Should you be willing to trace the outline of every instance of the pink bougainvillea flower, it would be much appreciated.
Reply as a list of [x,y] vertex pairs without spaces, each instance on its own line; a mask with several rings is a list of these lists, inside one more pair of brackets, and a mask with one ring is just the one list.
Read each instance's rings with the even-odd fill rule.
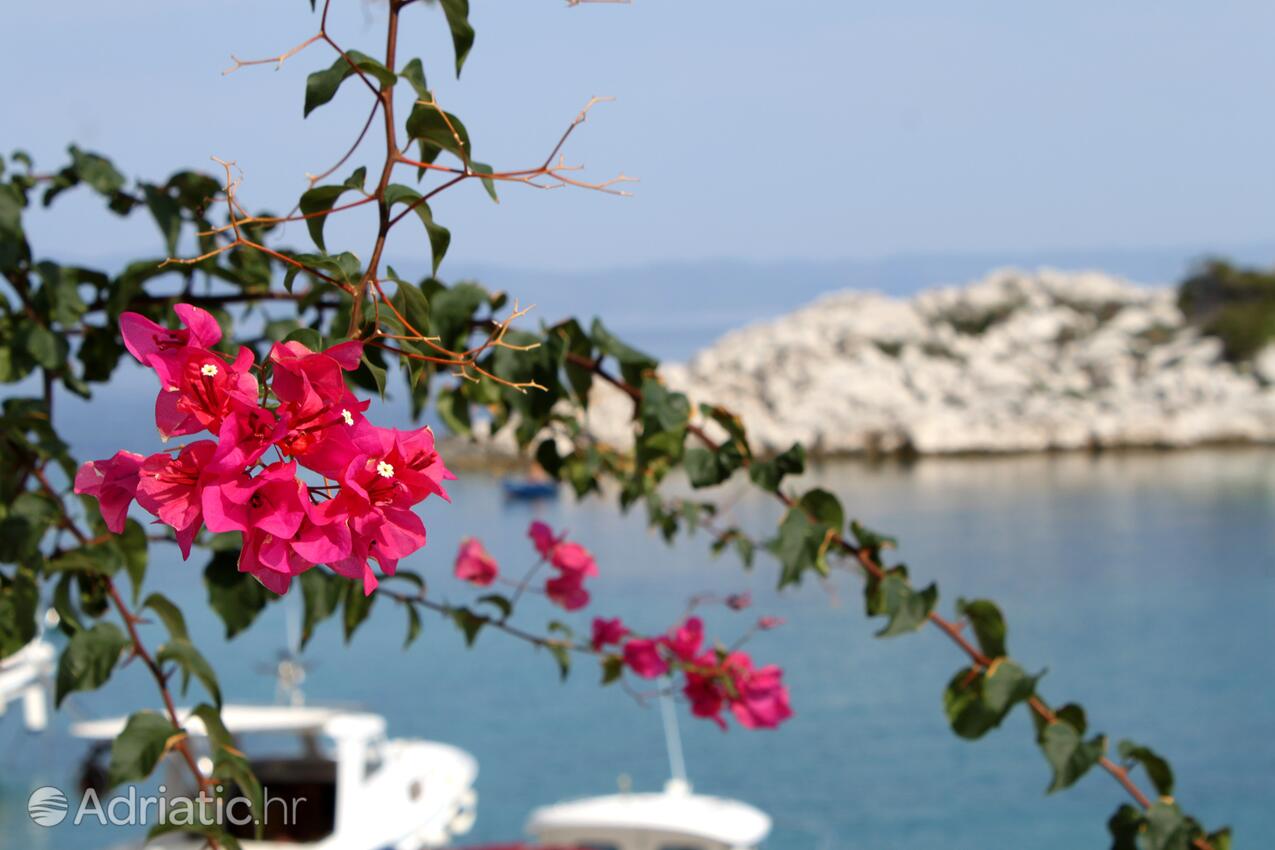
[[758,619],[757,626],[757,630],[766,631],[783,626],[785,622],[783,618],[772,616],[764,616]]
[[218,431],[217,449],[211,460],[211,465],[219,472],[238,473],[260,460],[269,449],[286,431],[286,424],[266,408],[245,406],[229,411]]
[[566,573],[571,573],[584,577],[594,577],[598,575],[598,569],[595,561],[591,553],[578,543],[572,542],[560,542],[553,549],[550,556],[550,562],[553,566]]
[[592,631],[591,646],[594,651],[600,651],[604,646],[619,644],[630,632],[619,618],[608,619],[600,618],[594,618],[592,622]]
[[[725,731],[727,725],[721,715],[726,703],[726,696],[720,683],[716,677],[688,671],[683,691],[687,698],[694,716],[711,720]],[[714,665],[717,661],[711,652],[700,661],[708,666]]]
[[587,606],[591,595],[584,589],[580,575],[575,573],[563,573],[558,576],[547,580],[545,586],[545,592],[550,601],[568,611],[574,611]]
[[485,549],[481,541],[475,538],[465,538],[461,543],[454,565],[454,573],[457,578],[481,587],[490,586],[498,576],[499,570],[497,562]]
[[268,357],[273,367],[271,387],[280,402],[304,408],[318,405],[330,405],[343,399],[347,393],[343,372],[357,370],[362,353],[363,345],[358,341],[345,342],[319,353],[314,352],[299,341],[276,343]]
[[107,528],[115,534],[123,533],[128,509],[135,497],[139,481],[139,472],[144,459],[142,455],[126,451],[119,451],[109,459],[85,462],[79,469],[74,479],[74,493],[96,497],[99,503],[100,511]]
[[664,640],[665,644],[676,657],[685,662],[692,662],[698,652],[703,639],[703,625],[700,617],[690,617]]
[[202,492],[202,506],[205,524],[213,532],[257,530],[287,539],[296,535],[306,515],[305,506],[309,499],[305,486],[296,476],[296,462],[271,464],[255,477],[242,474],[208,485]]
[[307,514],[292,543],[293,549],[304,558],[315,563],[330,563],[349,558],[353,549],[352,536],[348,523],[348,516],[336,500],[331,499],[318,503],[306,501]]
[[192,305],[182,303],[175,306],[174,311],[186,327],[179,329],[168,329],[135,312],[122,312],[119,321],[121,333],[127,350],[140,362],[156,370],[165,386],[175,385],[171,372],[187,348],[210,349],[220,341],[222,334],[219,324],[208,312]]
[[254,356],[250,348],[241,348],[235,360],[228,364],[214,353],[198,349],[185,349],[174,356],[171,384],[167,380],[156,401],[156,423],[164,439],[206,430],[217,433],[225,420],[236,408],[257,408],[258,384],[251,371]]
[[734,652],[728,656],[724,665],[731,680],[733,695],[729,700],[731,710],[739,724],[749,729],[766,729],[775,728],[793,715],[789,702],[789,694],[782,682],[782,670],[773,664],[753,670],[751,659],[743,652]]
[[728,595],[725,599],[725,603],[728,608],[735,611],[745,610],[752,605],[752,601],[751,594],[744,592]]
[[141,466],[136,496],[138,503],[176,531],[176,537],[184,557],[189,557],[191,546],[202,525],[202,491],[215,477],[208,465],[217,446],[212,441],[202,440],[183,447],[175,457],[165,453],[157,453],[145,459]]
[[292,578],[311,568],[314,564],[298,555],[287,539],[255,529],[244,534],[238,570],[254,575],[268,590],[280,595],[287,592]]
[[625,665],[640,677],[650,679],[665,675],[669,669],[668,664],[659,651],[659,643],[655,640],[644,638],[635,638],[626,642],[623,647],[623,658]]
[[547,559],[559,540],[548,525],[540,521],[533,521],[530,525],[527,533],[537,551],[541,557]]

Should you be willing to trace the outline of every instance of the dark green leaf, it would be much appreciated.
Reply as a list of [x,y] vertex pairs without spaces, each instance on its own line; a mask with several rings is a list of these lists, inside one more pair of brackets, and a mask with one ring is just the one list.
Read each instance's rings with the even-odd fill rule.
[[959,671],[948,684],[944,696],[945,710],[953,730],[962,738],[977,739],[999,725],[1015,704],[1026,700],[1033,694],[1037,677],[1028,676],[1014,661],[1003,660],[995,662],[987,671],[972,674],[969,668]]
[[154,611],[164,624],[171,638],[181,640],[190,640],[184,616],[179,608],[166,597],[158,593],[151,593],[142,604],[142,608]]
[[469,0],[440,0],[452,37],[455,55],[455,61],[456,73],[458,77],[475,39],[475,31],[468,21],[469,9]]
[[277,598],[249,574],[239,572],[237,564],[239,555],[237,550],[216,551],[203,573],[209,597],[209,604],[226,625],[226,638],[230,639],[249,627],[269,602]]
[[385,202],[392,207],[399,203],[415,205],[412,209],[424,226],[430,244],[432,255],[432,273],[435,275],[450,245],[451,235],[447,229],[435,223],[429,205],[423,202],[416,203],[421,197],[420,193],[409,187],[399,184],[391,184],[385,191]]
[[1118,753],[1121,760],[1127,763],[1136,763],[1141,764],[1159,795],[1164,797],[1172,796],[1174,787],[1174,774],[1168,762],[1149,748],[1135,743],[1129,740],[1121,740],[1118,745]]
[[184,696],[191,674],[199,680],[218,707],[222,705],[222,697],[216,676],[211,666],[195,646],[189,640],[176,638],[160,647],[155,659],[160,663],[174,662],[181,668],[183,675],[182,691]]
[[865,605],[869,616],[888,616],[888,623],[877,633],[877,637],[891,637],[915,631],[925,624],[937,601],[938,595],[937,587],[934,583],[917,592],[911,585],[905,567],[900,565],[887,570],[884,576],[879,579],[869,574],[865,582]]
[[973,629],[983,654],[992,659],[1006,656],[1006,625],[999,609],[992,601],[983,599],[970,600],[958,599],[956,605],[957,616],[966,618]]
[[313,569],[301,574],[300,581],[303,604],[303,619],[300,640],[301,649],[305,647],[313,637],[318,624],[332,616],[339,606],[346,588],[346,580],[322,570]]
[[442,151],[449,152],[465,163],[470,160],[471,146],[467,130],[462,122],[454,115],[442,111],[429,96],[423,96],[414,106],[407,120],[406,126],[408,137],[419,142],[422,162],[432,163]]
[[785,476],[803,474],[805,467],[805,449],[800,443],[794,443],[788,450],[769,460],[755,460],[750,464],[749,471],[750,477],[757,486],[767,491],[776,492]]
[[467,645],[472,646],[483,626],[489,622],[487,618],[476,614],[466,607],[459,607],[452,610],[451,614],[453,620],[458,627],[464,633]]
[[1105,752],[1106,737],[1098,734],[1087,741],[1083,738],[1086,728],[1084,713],[1080,706],[1069,704],[1055,712],[1055,722],[1047,723],[1038,720],[1038,742],[1053,771],[1053,777],[1047,792],[1051,793],[1069,787],[1095,765]]
[[365,593],[361,582],[355,581],[347,581],[344,597],[343,622],[345,641],[349,642],[361,624],[366,621],[375,602],[376,595]]
[[108,680],[121,654],[130,642],[121,630],[112,623],[97,623],[92,628],[74,633],[60,658],[56,678],[55,703],[60,706],[65,697],[72,692],[97,689]]
[[420,98],[429,98],[430,96],[422,61],[418,58],[413,58],[403,66],[399,73],[400,78],[406,79]]
[[37,613],[39,594],[34,578],[28,570],[19,570],[12,579],[0,575],[0,659],[6,658],[19,650],[36,637],[37,631]]
[[107,783],[109,788],[113,788],[125,782],[144,780],[151,775],[167,747],[170,740],[182,733],[167,718],[153,711],[139,711],[129,717],[124,729],[112,744]]
[[372,77],[385,88],[395,85],[397,77],[380,62],[358,51],[348,50],[345,56],[339,56],[333,64],[327,69],[310,74],[307,79],[304,110],[303,115],[308,116],[314,109],[331,101],[341,85],[347,78],[356,73],[355,68]]

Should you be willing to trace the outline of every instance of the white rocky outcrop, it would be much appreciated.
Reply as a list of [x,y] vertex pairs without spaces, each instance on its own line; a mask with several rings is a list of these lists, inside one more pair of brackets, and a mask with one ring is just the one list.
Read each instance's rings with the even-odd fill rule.
[[[906,300],[855,290],[831,294],[795,312],[729,333],[688,362],[662,368],[667,385],[687,393],[693,402],[712,401],[739,413],[756,445],[777,452],[800,440],[815,453],[827,455],[913,450],[920,453],[1013,452],[1124,446],[1176,447],[1219,442],[1275,442],[1275,347],[1266,349],[1251,365],[1237,367],[1221,359],[1221,343],[1186,326],[1171,289],[1144,287],[1100,273],[1002,270],[967,286],[933,289]],[[631,402],[605,385],[598,385],[585,425],[597,438],[622,445],[632,439]]]

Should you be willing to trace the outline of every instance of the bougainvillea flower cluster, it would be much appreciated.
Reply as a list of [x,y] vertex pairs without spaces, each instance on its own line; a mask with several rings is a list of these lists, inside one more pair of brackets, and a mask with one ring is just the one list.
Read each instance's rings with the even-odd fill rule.
[[[543,522],[533,521],[527,532],[540,558],[540,563],[549,565],[558,572],[544,582],[543,592],[553,603],[568,611],[574,611],[587,606],[590,596],[584,585],[584,579],[598,576],[598,569],[593,555],[579,543],[566,540],[565,534],[557,534]],[[454,564],[454,576],[480,587],[490,586],[499,577],[499,566],[478,540],[466,537],[462,542]]]
[[617,619],[594,619],[592,644],[596,651],[610,645],[619,646],[619,656],[626,667],[639,677],[652,679],[680,672],[683,677],[682,692],[695,716],[712,720],[724,729],[723,711],[728,709],[742,727],[752,729],[775,728],[792,716],[788,691],[782,680],[782,670],[775,664],[757,668],[746,652],[703,646],[703,624],[699,617],[689,617],[669,633],[655,638],[635,636]]
[[136,313],[123,313],[120,323],[125,345],[138,361],[154,370],[162,385],[155,406],[155,421],[163,440],[208,432],[212,437],[193,440],[145,457],[125,450],[108,459],[84,463],[75,478],[75,492],[96,497],[108,529],[120,533],[133,500],[173,530],[185,558],[201,529],[242,534],[241,568],[277,594],[287,591],[292,578],[319,564],[362,583],[367,594],[377,586],[377,571],[393,575],[398,562],[426,544],[426,529],[412,507],[431,496],[447,497],[443,482],[454,478],[436,451],[430,428],[407,431],[377,427],[363,416],[370,402],[358,400],[347,387],[344,373],[358,368],[363,345],[354,340],[317,352],[294,340],[275,344],[266,363],[258,364],[251,348],[241,347],[233,357],[214,349],[223,336],[215,318],[200,308],[181,303],[174,308],[184,327],[170,330]]
[[[748,654],[739,649],[705,645],[703,621],[691,615],[666,634],[652,638],[635,633],[619,618],[594,617],[587,647],[620,670],[626,669],[644,680],[682,675],[681,691],[695,716],[710,719],[725,730],[724,712],[728,709],[742,727],[753,729],[774,729],[793,715],[781,668],[773,665],[756,667]],[[587,606],[590,597],[583,580],[599,575],[596,560],[589,550],[537,520],[526,531],[540,559],[519,586],[519,595],[537,568],[547,563],[558,572],[544,582],[543,594],[554,604],[571,611]],[[478,587],[488,587],[500,577],[499,565],[477,538],[463,539],[454,562],[454,576]],[[720,601],[733,612],[747,609],[752,603],[749,594],[733,594]],[[773,616],[759,618],[753,631],[765,631],[778,627],[783,621]]]

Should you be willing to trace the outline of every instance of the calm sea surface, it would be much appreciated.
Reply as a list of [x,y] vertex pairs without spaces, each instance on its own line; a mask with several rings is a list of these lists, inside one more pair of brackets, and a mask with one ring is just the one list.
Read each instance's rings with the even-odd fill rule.
[[[1001,603],[1010,622],[1010,651],[1030,669],[1049,668],[1040,688],[1050,701],[1081,701],[1095,730],[1148,743],[1173,760],[1180,801],[1210,823],[1233,823],[1240,848],[1270,847],[1275,818],[1275,451],[1203,451],[1191,453],[925,461],[913,466],[842,464],[824,467],[807,477],[838,492],[856,517],[901,537],[901,556],[920,580],[938,580],[945,612],[958,596],[990,595]],[[496,480],[474,474],[454,483],[452,504],[428,505],[429,547],[411,565],[454,599],[465,594],[449,577],[450,560],[461,535],[482,534],[507,571],[518,575],[530,559],[522,531],[535,516],[568,529],[596,552],[602,570],[591,611],[622,616],[638,628],[658,630],[677,617],[690,596],[705,591],[751,591],[756,603],[750,613],[709,612],[710,631],[731,640],[760,613],[785,617],[789,624],[752,642],[754,655],[785,665],[797,714],[779,732],[728,731],[682,718],[690,775],[697,789],[750,801],[775,816],[772,848],[1073,850],[1106,847],[1105,820],[1124,798],[1109,777],[1095,771],[1070,791],[1047,798],[1048,771],[1022,709],[982,742],[964,742],[949,732],[941,708],[941,689],[963,659],[935,630],[882,641],[862,615],[859,578],[847,572],[778,595],[773,564],[764,558],[748,573],[733,558],[711,559],[703,536],[666,546],[637,515],[623,516],[601,502],[506,505]],[[468,652],[450,623],[428,620],[420,643],[403,652],[403,613],[383,601],[350,647],[343,647],[332,622],[306,653],[316,664],[305,687],[310,700],[364,705],[386,715],[392,735],[430,737],[461,745],[480,759],[480,814],[472,841],[515,839],[530,808],[566,797],[612,791],[623,773],[640,789],[656,789],[667,776],[658,709],[638,704],[620,688],[599,688],[597,670],[585,664],[561,685],[550,657],[493,631]],[[70,786],[82,747],[64,731],[71,718],[116,713],[155,703],[149,682],[132,667],[100,692],[74,696],[47,734],[27,736],[14,713],[0,719],[0,847],[86,850],[126,838],[120,831],[32,827],[25,813],[26,795],[39,784]],[[260,670],[285,643],[285,606],[275,605],[248,632],[227,644],[218,622],[203,607],[202,560],[182,563],[168,547],[155,546],[148,583],[183,603],[196,638],[220,672],[224,692],[234,701],[271,701],[274,680]],[[725,493],[733,521],[759,529],[773,527],[777,506],[742,488]],[[528,627],[541,626],[550,615],[537,601],[518,615]],[[81,447],[86,458],[110,453],[86,427]]]

